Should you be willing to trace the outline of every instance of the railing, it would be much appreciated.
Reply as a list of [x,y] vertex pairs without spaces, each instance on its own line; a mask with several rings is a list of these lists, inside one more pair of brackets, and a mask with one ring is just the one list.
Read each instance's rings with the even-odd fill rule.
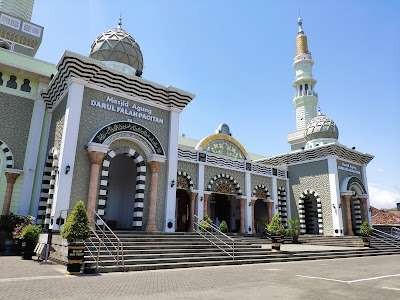
[[400,228],[394,227],[392,227],[391,230],[391,235],[395,236],[400,238]]
[[[96,232],[92,227],[90,227],[92,234],[96,237],[99,244],[97,247],[96,245],[92,239],[92,236],[85,240],[84,243],[86,249],[89,253],[90,255],[96,263],[96,273],[98,270],[99,264],[100,248],[100,244],[103,244],[102,241]],[[94,247],[95,251],[91,251],[90,247]],[[96,252],[95,254],[92,252]]]
[[377,240],[382,242],[386,244],[400,249],[400,237],[395,236],[384,232],[374,228],[372,237]]
[[196,214],[194,217],[193,227],[194,231],[226,254],[230,256],[235,261],[235,240],[227,235],[221,231],[213,224],[209,224],[209,228],[201,225],[201,221]]
[[[111,255],[118,265],[121,265],[125,270],[124,259],[124,253],[123,244],[116,234],[115,234],[102,218],[98,215],[96,211],[93,211],[95,218],[94,225],[92,229],[92,233],[93,232],[99,231],[101,238],[97,233],[96,235],[99,239],[99,245],[101,243],[106,249],[109,254]],[[111,236],[117,241],[115,242],[111,239],[107,233],[111,234]],[[110,243],[112,250],[107,247],[106,242]],[[116,251],[116,254],[113,252]]]

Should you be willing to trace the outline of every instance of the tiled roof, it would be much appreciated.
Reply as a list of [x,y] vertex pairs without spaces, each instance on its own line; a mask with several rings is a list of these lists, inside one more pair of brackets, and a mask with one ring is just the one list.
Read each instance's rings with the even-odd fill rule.
[[373,207],[371,207],[372,224],[400,224],[400,214],[378,209]]

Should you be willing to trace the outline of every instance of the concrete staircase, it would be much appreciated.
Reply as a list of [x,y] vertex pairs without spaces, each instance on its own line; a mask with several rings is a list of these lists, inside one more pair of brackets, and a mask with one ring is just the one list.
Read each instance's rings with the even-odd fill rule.
[[[115,233],[124,245],[124,267],[116,262],[114,258],[107,249],[112,250],[112,242],[117,241],[110,233],[104,241],[104,246],[95,241],[93,246],[88,244],[85,253],[85,272],[92,272],[96,271],[101,272],[131,271],[211,266],[277,262],[322,259],[391,254],[400,254],[400,251],[391,249],[361,249],[316,251],[282,252],[273,252],[262,247],[262,244],[269,240],[263,239],[261,244],[257,237],[235,237],[235,260],[224,252],[196,233],[159,233],[153,234],[129,231],[116,231]],[[96,261],[97,247],[99,251],[99,260],[98,269],[96,269]],[[93,253],[95,257],[91,256],[89,250]],[[111,253],[116,254],[116,249]]]
[[300,235],[299,238],[299,242],[303,244],[308,244],[325,246],[348,247],[363,247],[363,243],[361,238],[357,236],[345,236],[335,237],[331,236],[313,235]]

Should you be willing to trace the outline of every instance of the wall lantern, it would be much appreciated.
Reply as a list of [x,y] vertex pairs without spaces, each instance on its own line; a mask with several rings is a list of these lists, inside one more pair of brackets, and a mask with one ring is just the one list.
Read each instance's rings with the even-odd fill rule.
[[172,189],[175,185],[175,180],[172,180],[170,186]]
[[71,168],[70,165],[67,165],[65,169],[65,174],[68,174],[69,173]]

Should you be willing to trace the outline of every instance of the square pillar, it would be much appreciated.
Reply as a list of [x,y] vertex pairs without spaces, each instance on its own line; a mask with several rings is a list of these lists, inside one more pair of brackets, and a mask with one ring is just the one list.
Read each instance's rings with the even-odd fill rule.
[[[166,194],[165,217],[165,221],[164,230],[167,232],[175,232],[176,224],[176,187],[177,177],[178,155],[178,145],[179,123],[179,111],[172,110],[170,113],[169,136],[168,150],[167,167],[167,175]],[[171,184],[174,182],[176,184]]]
[[338,176],[337,161],[335,157],[329,157],[327,160],[328,166],[328,170],[330,195],[331,209],[333,229],[332,236],[344,236],[343,229],[343,223],[341,206],[340,201],[340,189]]
[[59,170],[58,177],[55,189],[54,200],[51,215],[52,222],[50,224],[50,229],[57,229],[60,227],[56,223],[57,218],[61,215],[62,212],[66,212],[70,207],[70,200],[72,180],[74,172],[74,167],[79,130],[83,96],[84,90],[84,86],[80,83],[70,79],[69,84],[62,137],[59,156]]
[[41,137],[43,121],[45,112],[45,105],[44,101],[40,98],[40,92],[46,85],[40,82],[38,89],[39,94],[37,98],[34,102],[34,105],[31,119],[28,139],[26,149],[24,163],[24,172],[23,181],[20,194],[19,205],[19,211],[18,209],[20,215],[26,215],[30,213],[31,199],[34,199],[33,194],[33,189],[35,174],[35,170],[37,166],[38,156]]

